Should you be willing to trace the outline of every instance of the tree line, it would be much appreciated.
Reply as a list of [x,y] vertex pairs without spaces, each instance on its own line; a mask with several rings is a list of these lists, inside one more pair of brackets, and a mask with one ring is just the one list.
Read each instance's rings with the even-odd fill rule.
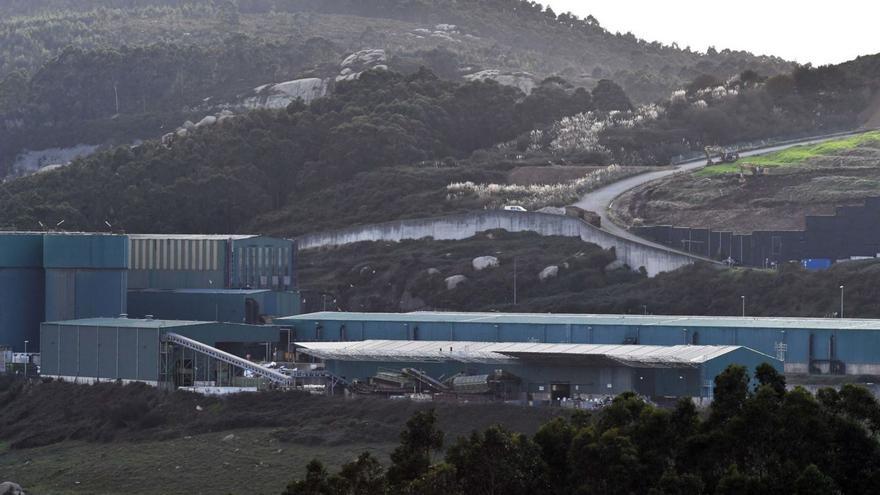
[[742,73],[733,81],[724,81],[707,74],[697,77],[679,94],[661,104],[664,111],[659,119],[640,126],[612,128],[602,134],[599,142],[614,155],[615,161],[626,164],[667,164],[671,158],[711,145],[732,145],[774,137],[797,137],[856,128],[861,124],[860,115],[880,88],[880,54],[862,57],[840,65],[817,67],[801,66],[789,73],[767,77],[750,70]]
[[255,111],[209,128],[198,129],[168,146],[152,141],[133,147],[121,147],[90,157],[58,171],[24,178],[4,185],[0,223],[27,228],[55,217],[65,218],[70,228],[100,229],[105,219],[130,231],[191,232],[226,232],[243,230],[253,218],[280,208],[361,174],[396,165],[410,165],[428,160],[455,159],[508,140],[529,129],[552,122],[568,114],[589,110],[594,103],[590,92],[552,80],[527,97],[517,89],[490,82],[445,82],[426,69],[407,76],[392,72],[379,70],[365,73],[356,81],[338,83],[333,94],[307,106],[297,100],[284,111]]
[[784,377],[766,363],[755,368],[753,381],[743,366],[731,365],[714,379],[714,399],[706,411],[698,410],[690,398],[681,398],[671,410],[649,404],[631,393],[623,393],[596,414],[579,410],[569,417],[553,419],[531,437],[496,426],[447,443],[432,410],[416,413],[401,432],[399,445],[391,454],[387,468],[374,456],[365,452],[332,475],[317,458],[308,464],[305,476],[290,482],[282,495],[377,495],[389,493],[430,495],[636,494],[668,495],[701,494],[783,494],[812,495],[876,493],[880,485],[880,405],[866,388],[845,384],[840,390],[822,389],[814,396],[802,388],[787,389]]

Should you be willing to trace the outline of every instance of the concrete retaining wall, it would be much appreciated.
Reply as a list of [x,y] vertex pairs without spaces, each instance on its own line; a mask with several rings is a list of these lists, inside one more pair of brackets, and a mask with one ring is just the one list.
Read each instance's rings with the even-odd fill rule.
[[615,248],[617,258],[634,269],[644,267],[649,276],[679,268],[697,262],[712,262],[705,259],[678,252],[662,246],[645,244],[613,235],[574,217],[530,212],[512,212],[493,210],[434,218],[403,220],[347,228],[334,231],[306,235],[297,239],[300,250],[343,245],[364,241],[398,241],[431,238],[438,240],[459,240],[468,238],[486,230],[501,229],[511,232],[534,232],[546,236],[578,237],[583,241],[596,244],[605,249]]

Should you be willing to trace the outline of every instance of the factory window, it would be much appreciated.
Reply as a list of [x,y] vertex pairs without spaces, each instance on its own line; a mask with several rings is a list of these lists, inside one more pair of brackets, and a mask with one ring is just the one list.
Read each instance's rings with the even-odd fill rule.
[[781,236],[772,236],[771,241],[771,253],[774,255],[780,255],[782,252],[782,240]]

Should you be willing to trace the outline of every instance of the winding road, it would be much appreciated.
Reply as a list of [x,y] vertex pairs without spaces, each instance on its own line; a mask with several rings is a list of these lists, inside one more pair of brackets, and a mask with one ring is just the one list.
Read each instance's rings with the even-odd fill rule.
[[[614,223],[610,218],[609,211],[615,199],[622,194],[641,185],[679,173],[695,171],[706,166],[705,157],[697,160],[682,163],[674,168],[645,173],[624,179],[588,193],[573,205],[583,209],[595,212],[601,217],[601,228],[607,232],[626,239],[655,247],[671,248],[662,246],[635,235],[624,228]],[[777,145],[740,152],[741,157],[746,157],[764,154],[778,151],[801,145],[809,145],[853,135],[860,134],[867,131],[862,130],[845,133],[838,133],[782,143]]]

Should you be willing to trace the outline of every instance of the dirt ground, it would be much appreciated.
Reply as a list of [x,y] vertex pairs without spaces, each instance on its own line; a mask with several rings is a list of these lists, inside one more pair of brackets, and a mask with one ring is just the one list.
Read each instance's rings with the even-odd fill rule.
[[861,205],[866,197],[880,196],[880,147],[865,146],[831,156],[812,158],[800,165],[770,169],[765,176],[740,178],[739,174],[722,174],[711,176],[688,174],[678,175],[639,187],[623,195],[615,201],[613,215],[625,225],[672,225],[684,227],[721,229],[739,232],[750,232],[758,230],[798,230],[804,228],[806,215],[833,215],[837,206]]

